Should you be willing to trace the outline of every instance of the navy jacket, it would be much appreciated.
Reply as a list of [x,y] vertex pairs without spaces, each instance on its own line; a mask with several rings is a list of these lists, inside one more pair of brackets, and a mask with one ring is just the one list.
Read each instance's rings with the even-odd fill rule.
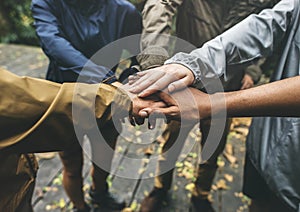
[[[36,31],[41,43],[41,47],[49,58],[50,62],[46,78],[53,81],[60,82],[67,82],[76,81],[79,73],[83,82],[91,83],[97,83],[114,74],[111,70],[111,67],[107,67],[103,66],[103,61],[88,60],[98,51],[106,45],[120,38],[131,35],[141,33],[142,25],[140,13],[135,8],[132,4],[124,0],[33,0],[31,8],[35,22]],[[119,58],[122,50],[121,48],[118,55],[113,56]]]

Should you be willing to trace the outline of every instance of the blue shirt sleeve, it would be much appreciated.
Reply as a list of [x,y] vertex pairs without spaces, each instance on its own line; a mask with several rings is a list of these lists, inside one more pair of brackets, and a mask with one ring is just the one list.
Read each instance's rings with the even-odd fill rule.
[[40,40],[41,46],[46,54],[50,60],[54,60],[60,67],[61,71],[70,71],[80,76],[81,79],[84,79],[84,82],[91,83],[97,83],[115,74],[111,70],[103,66],[99,66],[91,61],[75,48],[74,48],[69,40],[67,40],[64,34],[59,21],[55,13],[55,5],[51,5],[46,1],[33,1],[32,6],[32,12],[35,22],[36,32]]

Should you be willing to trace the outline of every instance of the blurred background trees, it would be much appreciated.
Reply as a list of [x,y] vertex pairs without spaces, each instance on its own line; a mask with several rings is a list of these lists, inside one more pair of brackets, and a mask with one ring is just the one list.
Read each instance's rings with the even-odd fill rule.
[[[0,3],[0,43],[14,43],[39,46],[39,44],[35,32],[33,25],[33,20],[30,9],[31,0],[1,0]],[[132,3],[137,6],[138,9],[141,10],[145,1],[146,0],[128,0]]]
[[1,0],[0,3],[0,42],[5,43],[16,43],[32,45],[38,45],[38,43],[33,25],[32,26],[33,20],[31,15],[30,6],[31,0]]

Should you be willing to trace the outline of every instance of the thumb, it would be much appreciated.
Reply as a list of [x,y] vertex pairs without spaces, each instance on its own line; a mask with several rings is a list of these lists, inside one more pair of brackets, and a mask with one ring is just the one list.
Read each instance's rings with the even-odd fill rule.
[[147,113],[148,116],[154,116],[158,118],[165,118],[175,120],[180,120],[180,112],[179,112],[177,107],[175,106],[169,106],[171,107],[161,108],[145,108],[139,112],[139,115],[142,115]]

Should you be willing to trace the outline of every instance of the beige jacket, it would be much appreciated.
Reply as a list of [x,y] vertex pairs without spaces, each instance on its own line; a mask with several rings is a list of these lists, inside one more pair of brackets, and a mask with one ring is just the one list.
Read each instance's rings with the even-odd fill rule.
[[[151,68],[162,65],[167,58],[176,52],[181,51],[189,52],[203,45],[203,44],[239,22],[250,14],[259,12],[263,9],[274,5],[280,0],[191,0],[147,0],[142,13],[143,17],[143,31],[141,44],[143,51],[137,58],[142,70]],[[239,88],[241,79],[243,76],[243,72],[238,72],[242,74],[231,74],[235,76],[228,76],[228,82],[224,83],[228,90],[234,90]],[[259,66],[255,64],[246,69],[246,73],[250,75],[255,83],[259,80],[261,75],[261,71]],[[193,45],[178,45],[174,48],[169,48],[174,46],[174,39],[167,36],[160,35],[172,35],[172,31],[176,31],[176,36]],[[176,16],[176,30],[172,29],[174,20]]]

